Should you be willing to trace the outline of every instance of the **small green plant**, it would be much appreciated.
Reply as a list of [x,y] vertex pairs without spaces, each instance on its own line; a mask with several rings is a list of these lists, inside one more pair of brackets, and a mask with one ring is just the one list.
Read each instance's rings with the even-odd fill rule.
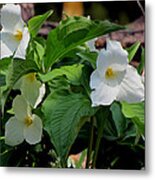
[[[29,167],[88,168],[121,169],[140,169],[144,167],[144,152],[145,146],[144,127],[144,83],[142,79],[141,74],[144,68],[144,48],[142,51],[142,59],[137,70],[129,64],[140,45],[138,42],[130,48],[124,50],[119,41],[107,40],[107,44],[106,49],[97,50],[94,45],[95,41],[94,39],[102,35],[125,28],[125,27],[106,21],[96,21],[83,17],[68,17],[60,22],[58,26],[48,34],[47,40],[37,35],[39,30],[48,17],[51,16],[53,11],[49,11],[42,15],[36,16],[30,19],[27,26],[22,20],[19,5],[7,4],[2,7],[1,12],[2,17],[0,71],[1,119],[0,145],[1,149],[0,156],[0,166],[20,166]],[[78,160],[73,161],[73,154],[80,154]]]

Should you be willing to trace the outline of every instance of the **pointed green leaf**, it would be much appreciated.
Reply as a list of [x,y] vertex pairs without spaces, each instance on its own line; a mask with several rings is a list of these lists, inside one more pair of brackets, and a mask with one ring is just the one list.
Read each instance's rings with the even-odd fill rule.
[[69,151],[74,141],[77,136],[80,129],[85,122],[85,117],[90,116],[95,112],[93,108],[91,107],[91,103],[89,99],[83,95],[81,94],[71,94],[63,93],[65,94],[54,92],[56,93],[51,93],[47,98],[43,104],[43,106],[42,110],[44,114],[45,118],[44,125],[45,129],[48,133],[55,147],[58,154],[61,159],[61,161],[66,161]]
[[89,19],[85,17],[68,17],[67,19],[62,21],[57,28],[56,28],[49,33],[47,41],[47,45],[45,63],[45,68],[48,70],[50,66],[51,66],[66,54],[73,49],[87,41],[96,37],[124,28],[124,26],[117,25],[109,22],[110,21],[94,21]]
[[141,75],[144,69],[145,63],[145,51],[143,47],[142,46],[142,50],[140,63],[138,67],[138,73]]
[[112,113],[112,117],[117,131],[118,137],[120,137],[123,133],[126,127],[126,120],[123,115],[121,111],[121,108],[119,104],[115,102],[111,105],[110,109]]
[[83,60],[81,61],[86,61],[90,63],[94,70],[96,67],[96,62],[98,54],[99,53],[93,52],[80,52],[76,54]]
[[37,35],[37,34],[39,30],[48,17],[52,15],[51,14],[54,12],[51,10],[42,15],[35,16],[28,21],[28,25],[29,31],[33,38],[34,37]]
[[19,78],[23,76],[23,75],[28,73],[31,72],[35,72],[39,71],[39,69],[35,62],[32,60],[22,60],[18,59],[17,61],[15,58],[12,62],[12,63],[9,68],[9,72],[7,78],[7,84],[10,89],[12,88]]
[[144,102],[139,103],[129,104],[125,102],[120,103],[122,104],[122,113],[123,113],[125,117],[130,118],[131,118],[137,127],[139,132],[140,132],[140,134],[144,135],[145,124],[144,119],[144,110],[145,110],[144,106]]
[[132,60],[140,46],[140,42],[136,42],[136,43],[131,46],[132,47],[127,48],[128,54],[129,63],[131,60]]
[[47,82],[59,76],[61,76],[65,75],[70,82],[75,85],[80,85],[80,83],[82,72],[83,65],[81,64],[73,64],[75,65],[67,66],[63,66],[59,68],[57,68],[45,74],[40,74],[40,77],[43,82]]

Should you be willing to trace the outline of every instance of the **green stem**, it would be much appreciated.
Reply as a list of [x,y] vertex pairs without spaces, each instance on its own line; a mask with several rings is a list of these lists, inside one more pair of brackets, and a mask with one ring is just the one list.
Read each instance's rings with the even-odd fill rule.
[[102,125],[103,126],[99,126],[98,129],[98,134],[96,143],[95,148],[93,160],[92,165],[93,170],[96,166],[96,162],[97,158],[100,145],[101,140],[102,138],[104,126]]
[[91,121],[90,134],[90,138],[88,148],[87,155],[86,168],[88,169],[90,165],[91,156],[92,152],[93,141],[94,137],[94,119],[95,118],[91,117]]

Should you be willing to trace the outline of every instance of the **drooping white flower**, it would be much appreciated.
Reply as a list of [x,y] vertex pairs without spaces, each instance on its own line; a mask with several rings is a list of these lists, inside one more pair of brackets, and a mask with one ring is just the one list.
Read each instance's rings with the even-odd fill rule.
[[37,106],[42,100],[45,94],[45,84],[41,84],[41,82],[37,80],[36,75],[36,73],[30,73],[28,74],[23,76],[21,80],[21,84],[20,89],[22,94],[30,104],[33,108],[36,108]]
[[139,102],[144,100],[144,86],[141,80],[141,76],[138,74],[136,69],[130,65],[128,63],[128,53],[122,48],[120,43],[116,41],[109,41],[111,40],[107,41],[107,48],[100,51],[97,61],[97,69],[91,74],[90,81],[90,86],[93,90],[91,94],[92,106],[106,105],[110,105],[114,100],[119,101],[125,101],[129,103]]
[[25,98],[21,95],[17,95],[13,102],[13,108],[15,115],[9,119],[5,125],[5,143],[12,146],[18,145],[24,141],[24,139],[30,144],[35,144],[41,141],[42,131],[42,122],[40,118],[36,115],[31,113],[31,109],[28,103]]
[[14,57],[25,59],[26,50],[28,43],[30,39],[30,35],[29,34],[28,29],[25,25],[24,21],[22,19],[21,14],[21,10],[19,5],[9,4],[7,4],[3,6],[1,10],[1,21],[2,29],[0,33],[0,42],[1,46],[0,55],[0,59],[11,56],[14,54]]

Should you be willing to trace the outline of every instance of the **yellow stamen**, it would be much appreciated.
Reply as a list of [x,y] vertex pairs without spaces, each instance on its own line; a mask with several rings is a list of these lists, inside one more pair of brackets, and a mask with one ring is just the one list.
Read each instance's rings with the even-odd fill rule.
[[116,71],[115,73],[111,67],[108,67],[105,73],[106,80],[107,79],[112,79],[116,77]]
[[27,127],[31,125],[33,123],[32,118],[31,116],[27,116],[24,121],[24,122]]
[[21,40],[23,36],[23,34],[21,30],[17,30],[14,35],[14,36],[17,41],[21,41]]

